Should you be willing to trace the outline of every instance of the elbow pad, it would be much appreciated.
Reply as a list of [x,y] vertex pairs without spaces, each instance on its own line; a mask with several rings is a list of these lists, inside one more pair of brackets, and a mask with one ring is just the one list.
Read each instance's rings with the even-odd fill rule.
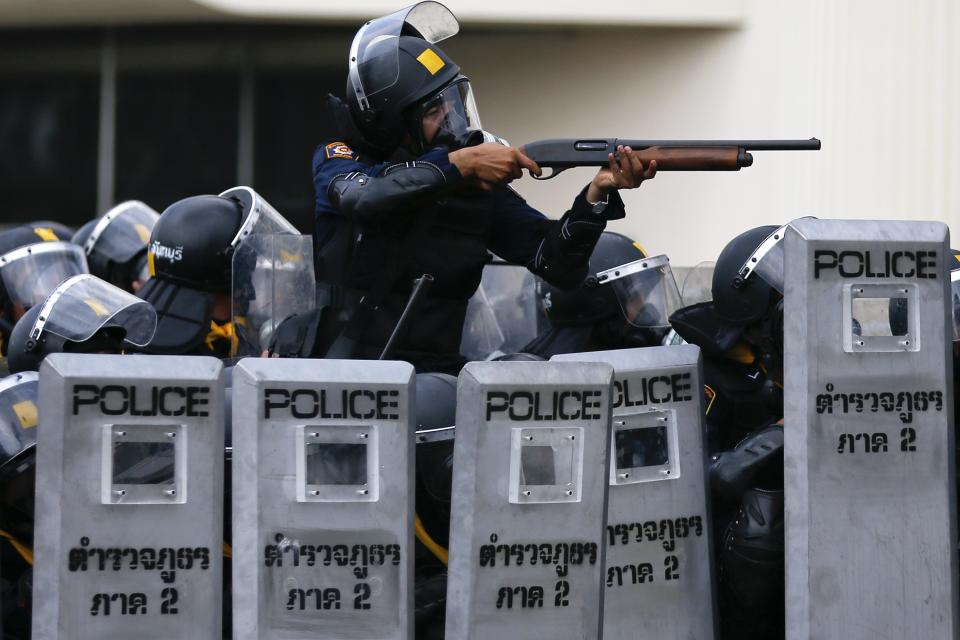
[[372,177],[361,172],[353,172],[338,175],[332,180],[328,189],[328,196],[332,204],[345,215],[354,216],[361,221],[374,219],[378,217],[408,210],[425,197],[434,194],[446,186],[446,179],[442,171],[433,163],[422,161],[413,161],[390,166],[380,176]]

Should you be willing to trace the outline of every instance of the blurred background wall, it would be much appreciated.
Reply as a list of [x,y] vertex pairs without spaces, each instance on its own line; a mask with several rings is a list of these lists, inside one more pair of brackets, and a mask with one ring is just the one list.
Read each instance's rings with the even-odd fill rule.
[[[756,153],[754,166],[737,173],[664,173],[626,196],[629,216],[611,228],[632,235],[652,253],[668,253],[676,266],[712,259],[733,235],[753,225],[784,222],[800,216],[958,220],[960,153],[960,43],[960,4],[947,0],[907,3],[894,0],[674,0],[512,1],[451,0],[447,3],[461,19],[461,34],[441,45],[472,79],[485,127],[517,145],[544,137],[727,138],[822,138],[822,152]],[[51,217],[76,226],[124,199],[139,198],[159,210],[182,197],[248,183],[308,232],[314,206],[309,157],[329,133],[322,98],[344,90],[347,52],[353,32],[362,20],[400,8],[406,0],[339,3],[309,0],[0,0],[0,224]],[[559,217],[593,172],[580,168],[545,183],[523,178],[514,187],[545,213]]]

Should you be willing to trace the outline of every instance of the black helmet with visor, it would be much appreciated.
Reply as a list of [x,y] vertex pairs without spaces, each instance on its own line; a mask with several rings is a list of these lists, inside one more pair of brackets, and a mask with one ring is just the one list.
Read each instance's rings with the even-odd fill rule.
[[667,255],[660,255],[631,262],[597,273],[598,285],[612,287],[624,319],[631,327],[661,330],[663,334],[670,329],[669,316],[681,306],[680,294]]
[[[459,67],[435,44],[459,32],[459,25],[453,13],[439,2],[425,1],[365,23],[355,35],[350,49],[347,100],[352,120],[368,145],[386,156],[405,144],[412,152],[421,152],[440,143],[453,149],[464,146],[482,138],[481,126],[469,80],[461,74]],[[437,132],[425,140],[422,123],[425,117],[435,119]]]
[[72,238],[72,242],[83,248],[91,273],[125,290],[130,290],[134,281],[145,282],[149,277],[146,259],[147,248],[152,230],[160,214],[141,201],[126,201],[115,206],[102,216],[85,224]]
[[11,372],[37,370],[47,354],[60,352],[96,353],[103,352],[119,352],[126,347],[142,348],[150,342],[157,325],[156,313],[150,304],[90,274],[81,274],[72,277],[60,284],[42,305],[36,305],[19,320],[10,337],[8,361]]
[[0,280],[5,294],[9,301],[25,310],[41,302],[62,282],[71,276],[88,272],[86,260],[82,249],[71,242],[56,241],[54,242],[41,242],[20,247],[0,256]]
[[172,204],[162,214],[153,230],[147,256],[151,278],[136,295],[151,303],[158,314],[158,326],[155,336],[146,350],[152,353],[175,354],[187,353],[199,345],[210,330],[214,303],[217,294],[229,295],[234,285],[232,277],[235,250],[248,238],[264,234],[281,234],[300,235],[296,228],[250,187],[240,186],[223,192],[217,196],[205,195],[188,197]]

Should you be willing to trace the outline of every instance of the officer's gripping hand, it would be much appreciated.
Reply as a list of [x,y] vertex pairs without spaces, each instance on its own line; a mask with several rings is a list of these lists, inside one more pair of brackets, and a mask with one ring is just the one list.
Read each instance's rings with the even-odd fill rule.
[[501,184],[506,184],[522,176],[522,169],[526,169],[535,175],[541,175],[541,169],[537,164],[518,149],[497,143],[490,142],[450,152],[449,159],[466,179],[475,186],[488,191]]
[[631,189],[639,187],[642,182],[656,177],[657,165],[655,160],[650,161],[645,167],[636,152],[629,147],[620,146],[616,147],[619,158],[612,153],[608,155],[608,166],[599,171],[590,185],[586,197],[589,202],[597,202],[606,198],[611,191],[622,189]]

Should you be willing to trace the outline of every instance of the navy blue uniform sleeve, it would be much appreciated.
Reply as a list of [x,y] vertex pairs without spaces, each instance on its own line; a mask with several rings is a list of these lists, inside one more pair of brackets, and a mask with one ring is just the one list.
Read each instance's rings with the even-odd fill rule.
[[611,193],[606,209],[602,215],[595,214],[585,198],[586,186],[575,199],[571,207],[560,220],[551,220],[525,202],[516,192],[507,188],[498,191],[499,197],[494,209],[491,227],[490,250],[507,261],[527,266],[529,270],[556,286],[566,288],[577,286],[586,278],[589,258],[608,220],[625,217],[625,210],[622,200],[616,191]]
[[430,151],[413,162],[369,164],[346,144],[334,141],[321,144],[313,155],[313,177],[315,189],[315,213],[317,221],[324,215],[353,215],[361,219],[400,209],[397,204],[402,204],[436,187],[456,184],[463,178],[450,160],[446,149],[438,148]]

